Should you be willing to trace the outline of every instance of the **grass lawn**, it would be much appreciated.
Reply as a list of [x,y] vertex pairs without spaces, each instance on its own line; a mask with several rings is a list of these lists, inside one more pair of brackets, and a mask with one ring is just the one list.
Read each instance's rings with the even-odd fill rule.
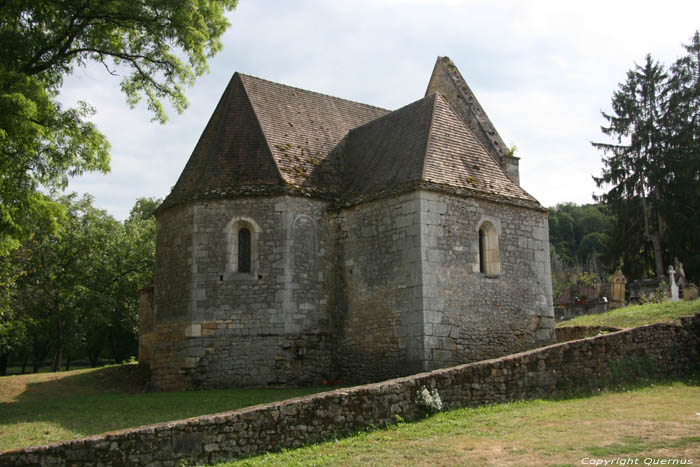
[[627,328],[660,322],[670,321],[682,316],[692,315],[700,312],[700,300],[689,301],[668,302],[629,306],[613,310],[606,313],[581,316],[565,321],[558,323],[556,327],[577,326],[607,326]]
[[586,458],[598,459],[639,458],[638,465],[644,465],[645,457],[691,459],[695,466],[700,462],[700,384],[696,381],[662,383],[625,391],[611,392],[605,391],[593,396],[554,401],[528,401],[457,410],[438,414],[418,422],[398,424],[385,429],[361,433],[347,438],[218,465],[223,466],[293,465],[314,466],[338,465],[349,466],[423,466],[484,465],[507,466],[537,466],[542,465],[581,466]]
[[114,430],[220,412],[229,411],[248,406],[296,397],[326,390],[326,388],[282,389],[242,389],[155,393],[143,393],[143,382],[136,365],[120,365],[110,367],[54,373],[46,373],[0,377],[0,450],[72,439]]
[[[640,457],[640,465],[646,456],[662,458],[673,457],[691,459],[700,466],[700,384],[695,381],[658,384],[623,392],[605,392],[594,396],[557,401],[528,401],[447,412],[415,423],[407,423],[301,449],[251,458],[232,465],[368,465],[582,465],[582,458]],[[243,389],[156,393],[144,393],[145,378],[136,365],[119,365],[104,368],[0,377],[0,450],[70,439],[131,427],[238,409],[244,407],[323,391],[328,388],[284,389]],[[600,325],[628,327],[675,319],[680,316],[700,313],[700,299],[692,302],[650,304],[614,310],[605,314],[580,317],[559,325]]]

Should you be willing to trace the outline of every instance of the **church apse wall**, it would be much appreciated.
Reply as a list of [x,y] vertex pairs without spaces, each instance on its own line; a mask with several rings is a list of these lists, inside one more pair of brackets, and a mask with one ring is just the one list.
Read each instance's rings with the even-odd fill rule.
[[[425,281],[423,291],[425,314],[425,351],[428,370],[491,358],[551,343],[554,338],[554,323],[552,307],[547,217],[545,213],[515,206],[430,192],[421,191],[421,221],[422,265]],[[488,239],[480,238],[480,229],[485,225],[492,229],[488,234],[495,236],[496,251],[489,251]],[[496,254],[492,265],[482,263],[481,255]]]
[[342,269],[344,288],[345,312],[339,315],[339,345],[338,360],[340,375],[344,380],[353,381],[377,380],[423,371],[422,327],[423,329],[420,246],[419,201],[418,193],[412,193],[352,207],[344,210],[339,214],[343,220],[342,243],[344,262]]
[[[168,371],[177,379],[177,374],[187,387],[203,387],[299,384],[314,382],[328,376],[331,365],[327,279],[330,273],[327,255],[330,248],[326,202],[283,196],[271,198],[247,198],[196,203],[191,209],[191,247],[184,245],[180,254],[191,256],[191,282],[182,286],[191,290],[187,321],[178,326],[176,339],[170,332],[168,344],[179,357],[162,363],[155,356],[150,362],[152,368],[164,367],[161,373]],[[168,308],[177,304],[162,295],[158,303],[158,322],[165,325]],[[170,224],[159,219],[159,234],[168,235],[165,231],[182,229],[183,225]],[[247,250],[240,238],[242,230],[249,230],[250,242]],[[175,253],[158,251],[171,257]],[[241,257],[249,255],[248,263]]]

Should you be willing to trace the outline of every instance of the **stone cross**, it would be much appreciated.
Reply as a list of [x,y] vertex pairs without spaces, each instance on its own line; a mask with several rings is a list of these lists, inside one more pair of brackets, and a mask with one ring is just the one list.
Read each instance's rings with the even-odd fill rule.
[[679,301],[679,289],[675,279],[675,271],[673,266],[669,264],[669,271],[668,269],[669,277],[671,282],[670,286],[671,290],[671,296],[670,301],[672,302]]

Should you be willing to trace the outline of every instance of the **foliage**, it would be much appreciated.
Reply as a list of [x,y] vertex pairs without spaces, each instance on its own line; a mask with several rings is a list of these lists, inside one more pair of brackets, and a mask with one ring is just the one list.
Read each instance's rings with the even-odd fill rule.
[[686,316],[700,313],[700,300],[694,300],[692,301],[666,302],[660,303],[649,303],[642,305],[634,305],[616,309],[600,314],[579,316],[575,318],[558,323],[556,327],[581,326],[606,326],[627,328],[640,326],[654,323],[671,321],[677,319],[682,316]]
[[560,257],[571,264],[584,264],[593,256],[600,257],[604,254],[609,233],[614,229],[615,220],[600,205],[592,204],[578,206],[574,203],[561,203],[548,210],[550,241]]
[[442,401],[436,388],[429,390],[423,385],[420,390],[416,395],[415,402],[421,411],[427,414],[432,414],[441,411],[443,407]]
[[140,1],[120,0],[91,1],[87,0],[13,0],[0,3],[0,254],[13,249],[27,232],[26,213],[45,200],[37,194],[40,187],[51,190],[65,188],[68,177],[95,170],[105,172],[109,169],[109,143],[89,120],[95,109],[82,102],[75,108],[64,109],[57,101],[64,77],[90,62],[102,63],[110,75],[122,74],[121,88],[132,107],[144,97],[155,119],[162,122],[166,121],[162,100],[168,100],[178,113],[188,105],[182,89],[207,70],[207,59],[221,49],[221,36],[229,25],[223,13],[236,7],[236,0]]
[[[57,220],[59,230],[48,229],[37,224],[26,240],[4,260],[17,276],[8,287],[7,313],[0,331],[0,356],[12,355],[15,359],[32,360],[35,372],[48,353],[53,355],[52,369],[57,372],[65,358],[68,363],[76,357],[86,357],[93,366],[97,364],[102,353],[106,351],[117,361],[124,361],[136,353],[137,339],[139,290],[152,280],[154,264],[155,238],[155,220],[145,212],[160,203],[158,199],[138,199],[130,217],[121,224],[105,212],[93,207],[91,197],[68,195],[55,200],[66,215]],[[12,342],[2,336],[14,336]]]
[[607,191],[599,198],[618,220],[611,242],[626,275],[635,278],[647,276],[652,270],[657,277],[665,274],[664,266],[678,256],[684,264],[687,275],[693,278],[700,277],[700,259],[697,246],[700,242],[700,217],[697,208],[700,202],[700,35],[697,31],[686,48],[686,55],[677,60],[668,71],[648,54],[643,65],[637,65],[627,73],[626,81],[620,84],[612,99],[612,114],[602,113],[608,125],[602,127],[603,133],[613,139],[613,143],[592,143],[604,153],[602,174],[594,179],[599,187],[605,187]]
[[592,204],[579,206],[574,203],[563,203],[549,209],[550,260],[552,275],[553,294],[555,299],[568,287],[573,284],[591,285],[594,280],[605,281],[609,273],[615,268],[616,264],[605,264],[608,257],[607,251],[610,233],[614,229],[615,219],[607,213],[601,205]]

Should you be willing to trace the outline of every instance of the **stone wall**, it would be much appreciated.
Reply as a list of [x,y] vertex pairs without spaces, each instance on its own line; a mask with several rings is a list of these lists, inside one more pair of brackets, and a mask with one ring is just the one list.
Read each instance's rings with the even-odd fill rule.
[[[422,268],[424,275],[423,301],[425,312],[425,347],[427,370],[491,358],[549,344],[555,342],[550,273],[547,213],[514,206],[423,191],[420,195],[420,212]],[[479,227],[488,221],[494,228],[498,237],[498,259],[501,268],[498,274],[481,273],[479,262]]]
[[[347,383],[365,383],[499,356],[554,342],[546,212],[537,210],[423,190],[329,211],[329,202],[292,196],[245,198],[196,202],[166,210],[158,215],[155,290],[152,310],[145,299],[143,314],[149,325],[142,327],[140,356],[152,367],[154,388],[164,390],[209,387],[317,384],[323,379],[339,379]],[[488,220],[498,238],[496,274],[485,274],[479,271],[479,227]],[[243,226],[252,232],[250,272],[237,271],[237,229]]]
[[376,381],[423,371],[423,324],[420,234],[420,200],[417,192],[347,208],[339,214],[340,243],[338,247],[341,252],[338,283],[342,288],[335,312],[338,323],[338,364],[342,381],[361,382]]
[[556,333],[556,339],[558,343],[601,335],[612,332],[623,330],[620,328],[605,326],[566,326],[564,327],[558,327],[555,329]]
[[0,454],[0,466],[47,465],[135,465],[174,466],[182,463],[210,463],[319,441],[369,427],[378,427],[393,423],[397,414],[408,421],[420,415],[414,399],[422,386],[437,389],[446,408],[473,406],[530,398],[554,397],[567,394],[576,389],[605,387],[625,363],[645,359],[658,376],[682,374],[690,370],[697,371],[700,360],[700,314],[670,324],[660,323],[546,347],[487,361],[479,362],[364,386],[345,389],[224,413],[153,425],[44,446],[4,451]]
[[[332,352],[328,303],[328,281],[330,273],[329,221],[325,202],[296,197],[281,196],[273,198],[244,198],[195,203],[185,208],[177,207],[166,211],[158,217],[158,236],[166,240],[158,243],[157,259],[155,327],[152,334],[144,339],[150,342],[150,362],[155,389],[174,389],[186,387],[254,386],[269,385],[299,385],[308,384],[330,376]],[[237,243],[236,230],[240,223],[252,231],[251,272],[237,271]],[[173,269],[188,271],[184,279],[170,277]],[[189,219],[179,219],[185,211]],[[178,239],[187,236],[188,244]]]

